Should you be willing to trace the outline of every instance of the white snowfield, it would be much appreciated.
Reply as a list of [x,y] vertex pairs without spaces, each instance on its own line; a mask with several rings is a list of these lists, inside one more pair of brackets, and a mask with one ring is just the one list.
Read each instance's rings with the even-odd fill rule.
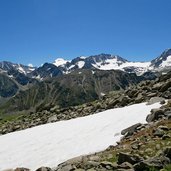
[[121,130],[139,122],[144,123],[147,115],[149,114],[151,109],[160,107],[160,103],[156,103],[152,105],[147,105],[144,103],[140,103],[142,104],[137,104],[126,107],[113,109],[109,110],[96,114],[84,117],[74,119],[66,121],[62,121],[39,126],[21,131],[16,132],[7,134],[0,137],[0,170],[19,167],[26,167],[34,170],[42,166],[55,167],[60,163],[77,156],[88,154],[106,149],[109,145],[113,145],[120,140],[121,136]]
[[122,62],[118,61],[117,57],[116,59],[107,59],[105,62],[107,63],[103,64],[103,62],[99,62],[95,64],[93,64],[94,67],[101,70],[113,70],[111,69],[118,70],[124,70],[124,68],[129,67],[133,67],[137,68],[137,70],[143,73],[147,71],[151,63],[149,62]]

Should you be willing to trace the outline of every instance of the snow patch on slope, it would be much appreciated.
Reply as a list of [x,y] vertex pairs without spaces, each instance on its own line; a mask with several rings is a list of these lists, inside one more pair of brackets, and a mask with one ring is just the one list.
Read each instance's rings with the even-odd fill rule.
[[148,68],[151,63],[152,62],[127,62],[123,64],[122,67],[131,67],[132,66],[137,67]]
[[79,69],[84,68],[82,67],[86,64],[85,63],[84,61],[79,61],[77,64]]
[[60,163],[74,157],[95,152],[100,151],[106,149],[110,145],[116,144],[116,142],[120,140],[121,136],[120,131],[132,125],[140,122],[145,123],[146,116],[149,114],[151,109],[160,107],[160,104],[146,105],[145,103],[141,103],[121,108],[112,109],[96,114],[84,117],[74,119],[66,121],[62,121],[39,126],[21,131],[16,132],[7,134],[0,137],[0,148],[0,158],[0,170],[10,168],[23,167],[27,167],[34,170],[42,166],[56,167]]
[[171,55],[167,57],[167,60],[163,61],[162,62],[159,67],[163,67],[162,68],[166,67],[171,66]]
[[13,64],[13,67],[17,69],[20,73],[22,73],[26,75],[26,74],[30,73],[35,70],[35,68],[29,64],[28,66],[24,66],[20,64]]
[[117,60],[117,58],[113,59],[108,59],[104,62],[99,62],[95,64],[93,64],[94,67],[102,70],[112,70],[112,69],[116,70],[120,70],[124,71],[125,68],[134,67],[132,68],[137,68],[137,72],[146,72],[148,69],[151,63],[152,62],[122,62]]
[[122,62],[117,60],[117,58],[113,58],[115,59],[108,59],[104,61],[98,62],[95,63],[97,64],[93,64],[94,67],[102,70],[106,70],[117,69],[121,69],[120,64],[121,66]]
[[26,72],[19,64],[17,68],[20,73],[26,74]]

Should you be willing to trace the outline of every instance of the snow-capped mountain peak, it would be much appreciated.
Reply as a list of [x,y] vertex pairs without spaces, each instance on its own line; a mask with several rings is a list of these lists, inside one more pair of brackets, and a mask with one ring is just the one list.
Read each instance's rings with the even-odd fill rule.
[[85,57],[86,56],[82,56],[75,58],[71,61],[67,61],[61,58],[58,58],[53,64],[58,67],[60,66],[61,70],[62,68],[63,73],[69,73],[77,69],[91,69],[110,70],[120,70],[128,72],[136,72],[137,74],[141,74],[147,71],[149,66],[152,63],[148,62],[130,62],[127,60],[117,55],[106,54],[102,53],[102,54]]
[[66,64],[68,62],[70,62],[62,58],[57,58],[54,62],[53,64],[58,67],[58,66],[62,66]]
[[40,76],[41,80],[42,80],[48,77],[56,77],[56,76],[70,73],[78,69],[88,69],[95,70],[93,69],[104,70],[120,70],[129,73],[136,73],[137,75],[141,75],[149,71],[155,72],[162,71],[166,72],[165,71],[171,68],[171,49],[166,49],[160,56],[149,62],[135,62],[129,61],[117,55],[106,54],[102,53],[97,55],[87,56],[80,56],[75,58],[70,61],[62,58],[58,58],[52,63],[46,63],[41,66],[37,68],[33,67],[30,65],[26,66],[21,64],[17,64],[5,61],[1,62],[0,63],[0,72],[2,73],[6,73],[10,76],[15,74],[13,73],[20,73],[31,78],[39,78]]
[[14,70],[16,70],[20,73],[25,74],[25,75],[30,73],[36,69],[35,67],[27,66],[21,64],[17,64],[6,61],[2,61],[1,63],[0,61],[0,68],[4,71],[8,72]]
[[140,75],[148,71],[156,71],[160,70],[164,68],[171,67],[171,49],[168,49],[162,53],[162,55],[155,59],[150,62],[135,62],[129,61],[117,55],[106,54],[102,53],[97,55],[87,56],[80,56],[75,58],[70,61],[64,60],[66,59],[60,58],[56,59],[54,63],[53,64],[64,74],[70,73],[71,72],[77,69],[90,69],[109,70],[121,70],[130,73],[135,73],[138,75]]
[[164,51],[160,56],[153,60],[151,62],[150,68],[153,69],[161,70],[165,68],[166,69],[171,67],[171,49],[168,49]]
[[98,56],[100,57],[94,56],[96,57],[92,57],[94,58],[94,62],[95,62],[93,65],[95,68],[103,70],[120,69],[118,68],[128,60],[126,60],[118,56],[101,54],[101,55]]
[[84,56],[81,56],[78,58],[82,59],[86,59],[88,57]]

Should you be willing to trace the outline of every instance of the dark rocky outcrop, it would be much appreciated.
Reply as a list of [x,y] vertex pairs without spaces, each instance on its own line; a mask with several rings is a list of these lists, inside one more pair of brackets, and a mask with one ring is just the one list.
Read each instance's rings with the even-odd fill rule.
[[152,169],[160,170],[161,169],[165,166],[169,164],[170,164],[170,159],[166,157],[160,156],[161,157],[156,157],[145,160],[141,162],[140,162],[134,166],[135,171],[150,171]]
[[148,121],[146,122],[151,122],[159,119],[160,117],[161,119],[164,115],[164,111],[161,109],[153,109],[151,112],[151,114],[147,116],[146,120]]
[[52,171],[52,169],[48,167],[41,167],[36,170],[37,171]]
[[136,132],[137,128],[141,126],[142,124],[141,123],[137,123],[137,124],[131,126],[121,131],[121,134],[124,135],[129,136],[133,135],[134,132]]
[[17,168],[13,171],[32,171],[30,169],[26,168]]
[[126,153],[120,152],[118,156],[118,164],[121,164],[125,162],[131,163],[133,165],[143,160],[142,159],[141,157],[137,155],[133,155]]

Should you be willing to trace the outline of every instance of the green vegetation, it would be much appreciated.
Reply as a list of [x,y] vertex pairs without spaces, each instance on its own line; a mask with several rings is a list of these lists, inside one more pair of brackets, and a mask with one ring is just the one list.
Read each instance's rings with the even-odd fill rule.
[[109,159],[106,160],[109,162],[114,163],[118,161],[118,156],[115,154],[113,154],[113,157]]
[[[102,98],[102,93],[106,94],[112,91],[122,90],[126,88],[130,85],[134,85],[138,83],[141,79],[135,75],[128,74],[120,71],[96,71],[95,74],[92,74],[91,70],[83,70],[79,75],[77,71],[70,74],[57,77],[58,78],[48,79],[42,82],[39,82],[30,88],[26,90],[20,90],[15,96],[10,99],[4,104],[0,106],[0,111],[4,113],[17,113],[24,110],[28,110],[32,109],[38,111],[44,110],[43,105],[47,108],[47,104],[58,105],[61,107],[65,107],[74,106],[97,100]],[[7,94],[12,93],[16,94],[17,89],[12,86],[16,85],[11,85],[13,82],[10,83],[5,83],[9,85],[9,87],[2,87],[2,92]],[[12,87],[13,92],[10,91],[10,87]],[[0,85],[4,83],[4,79]],[[124,82],[122,81],[124,78]]]
[[166,166],[162,171],[171,171],[171,164],[170,164]]

